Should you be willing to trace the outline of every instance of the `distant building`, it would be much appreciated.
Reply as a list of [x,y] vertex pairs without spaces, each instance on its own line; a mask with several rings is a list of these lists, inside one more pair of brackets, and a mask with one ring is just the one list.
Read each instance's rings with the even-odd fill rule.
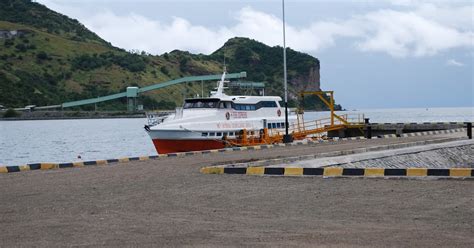
[[2,38],[7,39],[12,38],[19,35],[25,34],[31,31],[25,30],[0,30],[0,38]]
[[28,105],[24,107],[24,110],[31,112],[34,111],[35,107],[36,109],[36,105]]

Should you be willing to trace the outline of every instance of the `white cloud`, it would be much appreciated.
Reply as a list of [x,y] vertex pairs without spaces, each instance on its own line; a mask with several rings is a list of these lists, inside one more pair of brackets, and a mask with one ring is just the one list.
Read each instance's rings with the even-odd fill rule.
[[424,3],[426,4],[419,5],[416,10],[416,14],[423,18],[437,22],[447,26],[453,28],[464,31],[473,31],[474,6],[471,4],[455,6],[451,6],[446,4],[428,4]]
[[448,66],[463,67],[465,64],[455,60],[456,59],[450,59],[446,61],[446,65]]
[[[363,52],[374,52],[385,53],[395,57],[412,57],[431,56],[455,48],[472,48],[474,36],[472,17],[472,6],[468,4],[449,5],[442,2],[428,3],[408,0],[395,2],[398,6],[402,6],[402,10],[384,9],[369,12],[362,15],[352,16],[344,20],[319,21],[302,26],[287,25],[287,45],[297,50],[308,52],[317,52],[329,47],[337,45],[337,41],[342,38],[349,38],[355,48]],[[158,54],[176,49],[187,50],[194,52],[210,53],[220,47],[227,39],[237,36],[242,36],[255,39],[270,45],[282,45],[282,22],[279,16],[275,16],[249,7],[242,8],[234,17],[236,22],[234,25],[212,28],[193,24],[182,17],[174,17],[171,22],[166,23],[150,19],[134,13],[119,15],[110,11],[102,11],[92,14],[79,12],[58,4],[49,3],[55,0],[43,0],[48,6],[52,6],[57,10],[64,10],[66,14],[71,13],[89,28],[114,45],[130,50],[132,49],[143,50],[154,54]]]
[[390,10],[381,10],[376,12],[370,13],[362,18],[366,21],[366,40],[360,42],[358,47],[364,51],[376,51],[385,52],[396,57],[417,56],[429,56],[434,55],[441,51],[457,47],[468,47],[472,46],[473,32],[462,32],[421,16],[414,12],[402,12]]
[[223,44],[231,35],[227,29],[223,28],[219,30],[212,30],[202,26],[193,25],[183,18],[175,17],[171,23],[164,24],[157,21],[151,20],[139,15],[132,13],[126,16],[120,16],[108,11],[92,16],[91,18],[84,20],[84,24],[103,38],[112,42],[112,44],[126,49],[146,51],[152,53],[161,53],[177,49],[208,53],[213,51],[215,47]]
[[[235,17],[237,23],[230,27],[221,27],[214,29],[192,24],[184,18],[174,17],[172,22],[164,23],[132,13],[121,17],[110,11],[103,12],[81,19],[86,26],[106,40],[110,41],[115,45],[130,50],[142,50],[152,53],[158,54],[176,49],[205,53],[211,53],[220,47],[224,42],[233,37],[249,37],[273,46],[282,44],[282,21],[278,17],[246,7],[240,10]],[[304,51],[317,51],[334,44],[336,37],[341,36],[357,36],[356,32],[348,27],[336,23],[326,22],[318,22],[306,28],[297,28],[290,25],[286,27],[288,45],[296,49]]]

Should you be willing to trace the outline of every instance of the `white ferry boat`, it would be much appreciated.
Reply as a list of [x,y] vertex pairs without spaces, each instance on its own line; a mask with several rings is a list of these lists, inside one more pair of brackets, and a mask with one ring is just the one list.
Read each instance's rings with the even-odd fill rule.
[[[229,96],[224,93],[225,73],[225,69],[219,84],[217,90],[211,93],[210,97],[206,98],[196,98],[186,99],[182,108],[177,108],[175,113],[166,116],[151,124],[144,126],[151,138],[156,149],[159,154],[194,151],[217,149],[226,148],[226,140],[237,139],[243,129],[251,133],[259,132],[265,128],[275,131],[284,131],[285,125],[284,107],[280,106],[281,97],[277,96]],[[288,117],[290,125],[295,122],[297,117],[293,115]]]

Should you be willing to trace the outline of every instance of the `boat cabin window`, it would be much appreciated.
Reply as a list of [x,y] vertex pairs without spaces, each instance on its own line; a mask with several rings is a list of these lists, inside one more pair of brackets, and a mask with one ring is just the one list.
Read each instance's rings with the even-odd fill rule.
[[232,108],[239,111],[253,111],[257,110],[261,108],[274,108],[278,107],[277,102],[273,101],[261,101],[255,104],[246,104],[234,103],[230,101],[220,101],[220,99],[206,98],[198,98],[194,99],[186,99],[182,109],[201,108],[211,108],[228,109]]
[[261,108],[274,108],[278,107],[277,103],[274,101],[261,101],[255,104],[234,104],[233,107],[235,110],[248,111],[252,111],[257,110]]
[[183,107],[184,109],[197,108],[216,108],[218,107],[219,99],[186,99]]
[[219,108],[222,109],[228,109],[232,108],[232,103],[229,101],[223,101],[219,103]]
[[283,122],[279,122],[281,123],[267,123],[267,128],[270,129],[281,128],[285,128],[285,123]]
[[277,107],[277,103],[274,101],[262,101],[258,103],[261,105],[259,106],[264,107]]
[[257,109],[256,105],[252,104],[234,104],[234,108],[235,110],[239,110],[248,111],[255,110]]

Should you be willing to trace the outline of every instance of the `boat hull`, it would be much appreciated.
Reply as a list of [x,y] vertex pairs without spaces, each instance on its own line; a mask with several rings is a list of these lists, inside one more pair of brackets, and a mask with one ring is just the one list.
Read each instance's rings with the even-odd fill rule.
[[198,140],[186,139],[152,139],[154,145],[156,149],[159,154],[176,153],[181,152],[200,151],[204,150],[221,149],[225,147],[225,142],[218,140],[208,140],[202,139]]

